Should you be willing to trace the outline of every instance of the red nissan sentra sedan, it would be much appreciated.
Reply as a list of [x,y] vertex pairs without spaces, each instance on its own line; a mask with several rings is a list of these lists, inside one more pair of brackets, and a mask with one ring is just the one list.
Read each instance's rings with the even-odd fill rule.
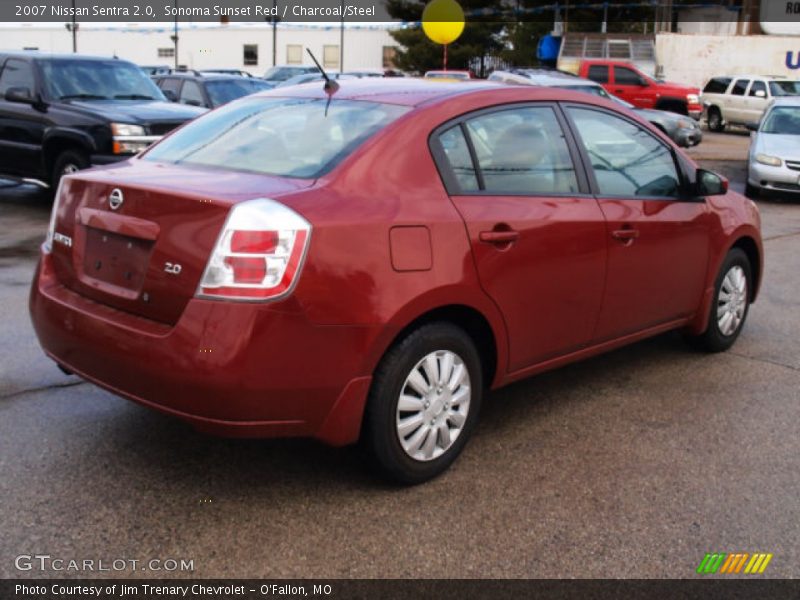
[[204,431],[233,436],[310,436],[336,446],[362,441],[385,475],[406,483],[422,482],[445,470],[462,450],[477,421],[483,391],[675,328],[711,352],[728,349],[738,337],[761,280],[763,256],[758,209],[717,175],[700,169],[663,135],[616,103],[564,90],[487,84],[457,85],[416,80],[345,81],[330,99],[318,84],[268,92],[234,102],[193,121],[137,157],[120,164],[63,178],[31,292],[30,311],[42,347],[61,367],[124,397],[183,419]]

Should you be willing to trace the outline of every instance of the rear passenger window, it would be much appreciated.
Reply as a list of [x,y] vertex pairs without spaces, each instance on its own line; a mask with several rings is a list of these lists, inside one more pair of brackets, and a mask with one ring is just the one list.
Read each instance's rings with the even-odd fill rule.
[[176,78],[166,78],[160,81],[158,85],[162,91],[170,91],[174,93],[177,99],[178,95],[183,80]]
[[703,90],[703,93],[713,93],[724,94],[726,91],[731,81],[731,78],[724,77],[712,78],[709,82],[708,82]]
[[[763,81],[753,81],[748,96],[755,96],[765,98],[767,94],[766,85]],[[762,92],[761,94],[757,94],[756,92]]]
[[459,186],[461,192],[474,192],[479,190],[479,187],[476,174],[467,144],[462,131],[461,127],[458,125],[450,129],[440,135],[439,140],[444,150],[447,160]]
[[745,92],[750,81],[746,79],[738,79],[735,83],[732,89],[731,94],[741,96],[745,95]]
[[588,79],[589,79],[598,83],[608,83],[609,77],[609,67],[606,65],[590,65],[588,72]]
[[476,155],[485,191],[494,194],[523,194],[538,195],[573,194],[579,191],[575,172],[563,132],[552,108],[548,107],[527,107],[499,111],[477,117],[466,122],[466,127]]

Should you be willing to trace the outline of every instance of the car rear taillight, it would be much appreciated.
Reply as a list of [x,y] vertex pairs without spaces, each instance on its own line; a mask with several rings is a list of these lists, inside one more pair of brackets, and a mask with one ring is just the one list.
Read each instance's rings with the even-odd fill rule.
[[239,203],[232,208],[207,265],[199,286],[198,295],[204,297],[246,300],[263,300],[279,298],[289,293],[298,277],[310,238],[311,226],[304,218],[289,208],[272,199],[258,199]]
[[64,177],[62,177],[59,182],[56,193],[54,197],[48,229],[45,240],[42,247],[45,253],[49,253],[52,252],[52,246],[55,235],[55,226],[63,188],[64,181]]

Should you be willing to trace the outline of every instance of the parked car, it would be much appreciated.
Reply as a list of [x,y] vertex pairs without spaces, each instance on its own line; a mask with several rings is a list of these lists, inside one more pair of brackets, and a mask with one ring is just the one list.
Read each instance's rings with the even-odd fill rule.
[[203,112],[199,109],[171,104],[138,66],[123,60],[75,55],[61,55],[26,51],[18,53],[0,53],[0,174],[34,179],[43,185],[56,186],[61,176],[91,166],[117,162],[143,150],[160,137]]
[[205,74],[213,74],[232,75],[249,78],[253,78],[254,77],[250,72],[238,69],[227,69],[223,68],[221,69],[203,69],[199,70],[200,73]]
[[[297,75],[279,83],[276,87],[279,88],[309,83],[317,81],[324,81],[323,75],[319,71],[315,72]],[[327,74],[330,79],[340,80],[359,79],[359,77],[350,74],[332,73]]]
[[207,108],[214,108],[241,97],[274,87],[269,83],[257,78],[201,72],[193,73],[181,73],[177,72],[169,75],[153,78],[157,85],[170,101]]
[[703,89],[701,97],[705,116],[710,130],[718,132],[723,131],[727,125],[735,125],[746,126],[751,123],[757,123],[772,100],[779,97],[800,95],[800,82],[788,79],[753,75],[741,75],[733,77],[715,77],[709,80]]
[[795,194],[800,193],[800,97],[780,97],[775,98],[758,125],[754,124],[750,126],[752,130],[748,162],[748,174],[746,188],[746,194],[751,197],[756,197],[762,193]]
[[173,69],[167,65],[140,65],[140,67],[148,76],[152,77],[154,76],[167,74]]
[[471,72],[466,70],[431,70],[424,73],[424,78],[429,79],[438,79],[461,80],[469,80],[473,78]]
[[319,69],[315,66],[289,65],[284,65],[282,66],[275,66],[267,70],[263,78],[263,79],[276,85],[293,77],[300,75],[311,73],[318,73]]
[[123,165],[64,177],[31,291],[32,324],[46,353],[62,367],[117,394],[189,422],[200,430],[238,436],[310,436],[338,446],[360,439],[383,473],[406,484],[424,481],[444,471],[459,455],[476,424],[484,391],[675,328],[708,351],[731,348],[757,295],[764,265],[757,205],[728,188],[726,179],[705,170],[617,104],[595,96],[558,89],[477,82],[469,87],[412,79],[344,81],[332,100],[322,85],[273,90],[234,101],[196,120]]
[[651,123],[668,136],[677,144],[682,147],[692,147],[702,142],[702,132],[696,121],[689,117],[666,111],[651,109],[639,109],[624,100],[611,95],[599,84],[590,80],[579,77],[571,73],[549,69],[516,68],[505,71],[496,69],[487,79],[494,81],[511,84],[538,85],[579,91],[607,98],[620,103]]
[[702,113],[698,88],[654,79],[643,73],[632,64],[624,61],[606,60],[582,60],[577,74],[600,84],[611,94],[617,96],[639,108],[664,110],[690,116],[698,120]]

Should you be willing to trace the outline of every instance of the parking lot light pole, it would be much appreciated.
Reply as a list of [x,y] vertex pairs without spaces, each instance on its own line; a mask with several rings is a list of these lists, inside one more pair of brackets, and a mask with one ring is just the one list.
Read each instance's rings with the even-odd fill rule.
[[178,29],[178,21],[177,10],[178,4],[177,0],[174,0],[175,15],[174,28],[174,32],[171,38],[174,44],[174,66],[177,71],[179,66],[178,51],[179,40]]
[[76,20],[76,0],[72,0],[72,14],[71,23],[64,24],[66,28],[72,35],[72,48],[73,53],[77,53],[77,33],[79,26]]

